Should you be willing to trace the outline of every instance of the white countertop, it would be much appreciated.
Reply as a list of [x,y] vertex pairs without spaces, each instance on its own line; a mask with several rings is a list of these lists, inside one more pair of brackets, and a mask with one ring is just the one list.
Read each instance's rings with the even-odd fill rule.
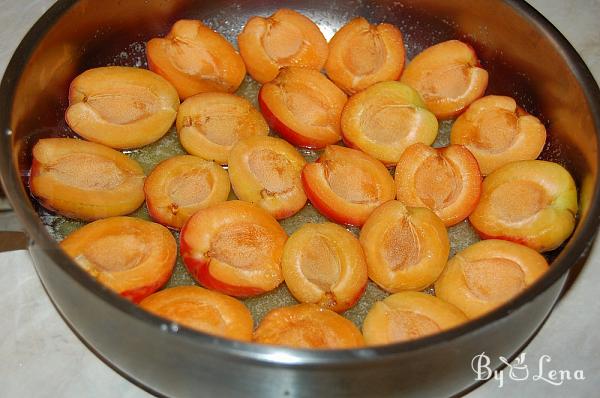
[[[52,306],[36,275],[27,252],[19,251],[0,254],[0,353],[0,394],[4,397],[122,397],[141,398],[149,395],[114,372],[90,352],[73,334]],[[573,286],[560,302],[539,334],[526,349],[525,363],[530,371],[526,381],[511,380],[507,371],[503,372],[505,385],[500,389],[498,381],[492,380],[470,394],[468,398],[501,397],[591,397],[600,395],[600,302],[597,293],[600,282],[600,245],[596,245],[586,265]],[[530,0],[530,3],[558,27],[580,53],[598,80],[600,80],[600,0]],[[48,0],[20,1],[14,0],[0,0],[0,70],[4,70],[14,49],[29,28],[54,1]],[[551,369],[570,371],[573,377],[575,370],[582,370],[585,380],[568,380],[558,387],[533,376],[539,373],[539,363],[547,354],[552,362],[543,362],[543,372],[546,376]],[[0,218],[0,229],[5,227]]]

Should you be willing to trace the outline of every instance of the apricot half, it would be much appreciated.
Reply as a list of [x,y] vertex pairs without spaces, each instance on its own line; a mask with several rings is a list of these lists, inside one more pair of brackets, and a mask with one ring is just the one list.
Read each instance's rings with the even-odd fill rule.
[[301,302],[318,304],[322,307],[341,312],[355,305],[364,292],[368,280],[366,263],[363,251],[358,240],[346,229],[334,223],[313,224],[309,223],[304,225],[290,236],[284,248],[282,267],[284,277],[287,286],[296,299]]
[[243,30],[238,36],[238,43],[241,55],[246,65],[249,74],[260,83],[266,83],[274,79],[282,67],[293,66],[318,70],[322,70],[328,55],[328,43],[316,24],[304,15],[289,9],[280,9],[271,16],[267,18],[255,16],[250,18]]
[[364,345],[364,338],[358,329],[353,323],[342,316],[330,310],[311,304],[306,304],[277,308],[269,312],[263,319],[254,333],[254,342],[264,344],[285,346],[294,348],[317,349],[342,349],[357,348]]
[[468,217],[476,206],[479,200],[482,180],[476,159],[465,147],[458,145],[453,145],[443,148],[434,148],[418,143],[408,147],[402,155],[395,171],[395,179],[397,191],[397,199],[407,206],[420,207],[426,207],[434,211],[446,226],[454,225]]
[[430,335],[458,326],[468,320],[464,313],[455,306],[429,294],[418,292],[400,292],[387,297],[382,301],[375,302],[365,317],[362,329],[364,338],[367,345],[381,345],[411,340]]
[[535,282],[548,268],[548,264],[542,255],[527,247],[507,241],[491,239],[475,243],[455,255],[448,263],[446,268],[435,284],[436,295],[459,308],[470,318],[478,317],[496,308],[513,298],[528,286]]
[[152,39],[147,43],[146,52],[149,68],[169,81],[176,89],[180,98],[184,99],[199,93],[208,92],[233,92],[237,90],[244,78],[246,73],[245,65],[241,57],[224,37],[197,20],[179,20],[172,27],[166,37]]
[[179,105],[179,100],[176,90],[162,77],[148,70],[130,67],[111,66],[87,70],[72,81],[69,92],[69,106],[65,115],[67,124],[79,135],[89,140],[118,149],[137,148],[157,141],[168,131],[174,122]]
[[360,241],[366,256],[369,278],[386,291],[393,293],[405,290],[422,290],[434,282],[442,271],[447,261],[449,253],[449,243],[447,231],[442,221],[430,209],[419,207],[407,207],[397,201],[391,201],[382,205],[373,212],[364,225],[360,233]]
[[341,139],[340,126],[340,117],[347,98],[343,91],[318,71],[294,67],[282,69],[276,79],[263,85],[259,93],[259,104],[264,116],[271,127],[284,138],[291,143],[298,146],[318,149],[337,142]]
[[478,161],[482,174],[487,175],[503,165],[513,161],[536,159],[544,148],[546,137],[546,129],[539,119],[525,112],[522,108],[518,107],[514,99],[509,97],[491,95],[477,100],[470,105],[466,112],[459,116],[452,127],[450,139],[452,143],[466,146],[473,154]]
[[393,25],[386,23],[371,25],[364,17],[358,17],[349,22],[336,32],[329,44],[329,56],[325,65],[327,76],[348,94],[353,94],[379,82],[399,79],[405,63],[405,50],[401,32]]
[[198,210],[209,206],[215,203],[226,201],[230,191],[230,185],[227,172],[220,166],[213,162],[189,155],[183,155],[168,159],[158,164],[147,178],[144,187],[148,212],[153,219],[164,225],[179,229]]
[[191,217],[182,229],[180,237],[180,250],[183,261],[191,275],[205,287],[238,297],[255,296],[274,289],[283,281],[281,262],[284,245],[287,239],[286,233],[276,220],[266,211],[252,204],[241,201],[226,201],[200,210]]
[[316,162],[307,164],[304,168],[302,174],[302,180],[305,192],[312,204],[325,216],[338,223],[359,226],[363,225],[371,213],[383,203],[394,199],[395,193],[394,182],[388,171],[382,163],[366,154],[354,149],[332,145],[327,147]]
[[258,110],[254,108],[250,102],[244,98],[232,94],[222,93],[204,93],[189,98],[182,103],[177,118],[177,129],[181,144],[188,153],[221,163],[226,164],[232,147],[242,138],[258,135],[266,135],[270,132],[268,125]]
[[156,315],[170,320],[199,331],[226,338],[244,341],[251,341],[253,332],[253,320],[250,312],[244,304],[237,300],[226,295],[196,286],[179,286],[160,291],[144,299],[140,304],[142,308]]
[[168,229],[158,224],[132,217],[113,217],[90,223],[72,233],[59,244],[63,250],[81,267],[101,283],[123,296],[137,303],[163,286],[171,276],[175,264],[177,253],[177,245],[175,240]]
[[359,93],[352,96],[345,105],[341,118],[341,127],[344,140],[349,146],[357,148],[389,165],[393,165],[397,163],[406,147],[417,142],[430,145],[434,142],[438,133],[438,122],[435,116],[427,110],[418,93],[407,85],[397,82],[380,82]]
[[471,103],[482,96],[487,88],[488,74],[484,69],[480,68],[477,56],[473,48],[467,44],[457,40],[451,40],[434,45],[426,49],[415,57],[404,70],[400,81],[418,90],[428,109],[441,119],[449,119],[460,113]]
[[103,218],[128,214],[140,207],[144,201],[143,185],[145,176],[141,167],[136,161],[115,150],[102,145],[77,139],[65,138],[40,139],[33,148],[33,158],[29,181],[30,191],[43,206],[67,217],[90,221]]
[[567,170],[555,163],[538,160],[526,160],[507,164],[499,168],[484,179],[479,203],[469,218],[472,225],[484,239],[495,238],[508,240],[523,244],[540,252],[550,251],[560,246],[571,234],[575,226],[575,217],[578,209],[577,202],[577,191],[573,179]]
[[301,172],[306,162],[293,146],[281,139],[267,136],[255,136],[239,141],[232,149],[229,157],[228,168],[232,186],[238,198],[256,204],[267,211],[277,219],[281,219],[291,216],[303,208],[307,200],[301,181]]

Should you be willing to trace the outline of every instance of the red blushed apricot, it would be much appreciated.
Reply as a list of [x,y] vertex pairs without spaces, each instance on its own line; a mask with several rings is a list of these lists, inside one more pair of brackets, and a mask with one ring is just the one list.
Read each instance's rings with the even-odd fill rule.
[[183,155],[168,159],[158,164],[147,178],[144,187],[147,208],[151,217],[162,224],[178,229],[182,227],[189,218],[198,210],[209,206],[213,204],[226,201],[230,191],[230,185],[227,172],[220,166],[213,162],[189,155]]
[[229,174],[233,188],[238,198],[255,204],[266,210],[277,219],[283,219],[296,213],[305,206],[307,198],[303,190],[301,179],[301,173],[306,161],[292,145],[281,139],[265,136],[255,136],[239,141],[231,150],[228,163]]
[[479,200],[482,180],[476,159],[465,147],[458,145],[453,145],[443,148],[433,148],[420,143],[409,146],[402,155],[395,171],[395,179],[397,191],[397,199],[407,206],[420,207],[426,207],[434,211],[446,226],[454,225],[468,217],[476,206]]
[[205,287],[238,297],[255,296],[274,289],[283,281],[281,266],[283,247],[287,239],[285,231],[268,212],[252,204],[241,201],[227,201],[200,210],[191,217],[182,229],[180,237],[180,250],[183,261],[191,275]]
[[359,226],[363,225],[371,213],[383,203],[395,199],[395,188],[393,180],[385,166],[375,159],[355,149],[332,145],[325,148],[323,153],[316,163],[310,163],[305,166],[302,173],[302,180],[305,192],[312,204],[325,216],[338,223]]
[[177,253],[177,243],[167,228],[155,223],[131,217],[113,217],[90,223],[71,234],[60,243],[62,249],[81,267],[101,283],[123,296],[137,303],[163,286],[169,280],[175,264]]
[[136,161],[115,150],[102,145],[77,139],[65,138],[40,139],[33,148],[33,158],[29,181],[30,191],[43,206],[67,217],[90,221],[103,218],[128,214],[140,207],[144,201],[143,185],[145,176],[141,167]]
[[449,40],[435,45],[426,49],[415,57],[404,70],[400,81],[418,90],[428,109],[441,119],[449,119],[460,113],[471,103],[482,96],[487,88],[488,74],[484,69],[480,68],[476,53],[470,45],[457,40]]
[[271,127],[292,144],[303,147],[318,149],[337,142],[341,139],[340,128],[340,116],[347,99],[346,95],[333,83],[318,71],[306,69],[289,67],[282,70],[275,80],[263,85],[259,93],[259,104],[265,118]]
[[193,329],[216,336],[243,341],[251,341],[253,332],[253,320],[250,312],[244,304],[233,298],[223,294],[196,286],[179,286],[160,291],[144,299],[140,304],[142,308],[156,315],[170,320]]
[[157,141],[168,131],[174,122],[179,105],[179,97],[172,85],[159,75],[144,69],[113,66],[87,70],[72,81],[69,92],[69,106],[65,114],[66,122],[79,135],[89,140],[115,148],[123,149],[140,147]]
[[345,105],[341,118],[341,125],[344,141],[350,146],[361,150],[388,165],[395,165],[399,160],[404,150],[410,145],[418,142],[428,145],[433,143],[438,133],[438,122],[435,116],[427,110],[418,93],[408,86],[398,82],[380,82],[359,93],[352,96]]
[[238,43],[241,55],[251,76],[260,83],[267,83],[275,78],[283,67],[292,66],[318,70],[322,70],[328,55],[328,43],[316,24],[303,15],[295,11],[287,9],[280,9],[271,16],[266,18],[256,16],[249,19],[245,27],[238,37]]
[[373,305],[365,318],[362,329],[366,345],[381,345],[411,340],[430,335],[458,326],[468,320],[464,313],[456,307],[438,298],[422,292],[402,292],[396,293]]
[[283,307],[272,310],[265,316],[254,333],[254,342],[264,344],[285,346],[294,348],[317,349],[344,349],[357,348],[364,345],[364,338],[358,329],[351,321],[332,311],[313,304],[300,304],[295,306]]
[[523,109],[519,108],[513,98],[502,96],[486,96],[472,103],[463,115],[458,117],[452,127],[450,139],[452,143],[466,146],[473,154],[477,160],[483,175],[487,175],[505,164],[515,161],[536,159],[544,148],[546,137],[546,129],[539,119],[526,113]]
[[364,292],[368,280],[366,263],[363,251],[357,239],[351,233],[341,226],[332,223],[314,224],[305,224],[290,236],[284,248],[282,268],[287,287],[298,301],[306,303],[313,303],[337,312],[342,312],[355,305]]
[[550,251],[560,246],[571,234],[575,226],[575,216],[578,210],[576,185],[568,171],[556,163],[538,160],[528,160],[509,163],[499,168],[484,179],[479,203],[469,218],[472,225],[484,239],[495,238],[508,240],[523,244],[540,252]]
[[245,64],[240,56],[225,38],[199,21],[195,20],[179,20],[173,26],[165,38],[154,38],[147,43],[146,52],[149,68],[165,78],[176,88],[180,98],[184,99],[199,93],[208,92],[227,92],[231,93],[237,90],[244,78],[246,73]]
[[527,247],[507,241],[491,239],[475,243],[457,254],[449,261],[444,271],[435,284],[436,295],[446,301],[453,304],[460,309],[470,318],[476,318],[500,306],[517,295],[528,286],[534,283],[548,268],[548,264],[542,255]]
[[259,135],[266,136],[269,132],[269,127],[260,112],[246,99],[232,94],[222,93],[204,93],[192,97],[183,102],[177,116],[177,129],[181,144],[188,153],[226,165],[232,147],[242,138]]
[[405,61],[405,52],[402,34],[395,26],[385,23],[377,25],[371,25],[365,18],[359,17],[347,23],[334,35],[329,44],[329,56],[325,65],[326,72],[330,79],[334,82],[348,94],[354,94],[378,82],[400,79]]
[[405,207],[401,202],[391,201],[382,205],[373,212],[364,225],[360,233],[360,242],[364,250],[367,262],[369,278],[385,290],[394,293],[405,290],[422,290],[434,282],[442,271],[447,261],[449,253],[449,242],[446,229],[442,221],[429,209],[418,207]]

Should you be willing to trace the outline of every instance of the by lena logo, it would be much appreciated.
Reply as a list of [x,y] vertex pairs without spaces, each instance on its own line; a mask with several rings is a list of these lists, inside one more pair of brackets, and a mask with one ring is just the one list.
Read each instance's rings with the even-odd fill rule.
[[505,376],[514,381],[524,381],[530,379],[537,382],[544,382],[558,387],[567,381],[574,380],[578,381],[585,380],[584,372],[580,369],[574,371],[561,369],[552,368],[550,355],[543,354],[537,362],[537,368],[531,367],[525,363],[526,353],[521,353],[511,364],[505,357],[501,356],[498,358],[506,367],[504,371],[494,370],[491,369],[491,358],[484,352],[474,356],[471,362],[472,369],[475,374],[475,379],[479,381],[493,379],[497,380],[501,389],[504,386]]

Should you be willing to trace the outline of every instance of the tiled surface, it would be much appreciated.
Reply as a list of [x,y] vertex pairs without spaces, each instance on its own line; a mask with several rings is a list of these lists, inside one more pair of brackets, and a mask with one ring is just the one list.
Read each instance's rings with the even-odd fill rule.
[[[149,395],[125,380],[105,365],[83,346],[66,326],[54,309],[43,291],[26,251],[0,254],[0,351],[0,397],[148,397]],[[530,373],[528,381],[511,381],[505,371],[505,384],[502,388],[493,380],[469,395],[470,398],[499,397],[595,397],[600,389],[600,333],[600,303],[596,291],[600,283],[600,249],[598,245],[591,255],[588,263],[572,288],[559,304],[540,333],[526,349],[526,361]],[[530,2],[558,27],[578,50],[596,77],[600,79],[600,35],[597,22],[600,18],[600,0],[576,0],[568,2],[559,0],[536,0]],[[3,70],[18,42],[32,24],[53,2],[48,0],[23,1],[11,0],[0,0],[0,70]],[[576,370],[583,369],[586,381],[566,381],[562,386],[554,386],[542,380],[532,380],[539,370],[539,359],[546,353],[553,361],[545,364],[544,372],[554,369]]]

